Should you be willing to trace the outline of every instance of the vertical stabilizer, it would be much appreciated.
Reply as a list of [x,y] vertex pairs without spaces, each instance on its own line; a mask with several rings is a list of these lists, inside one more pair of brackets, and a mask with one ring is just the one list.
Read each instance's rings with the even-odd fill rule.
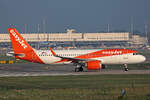
[[18,32],[15,28],[10,28],[8,29],[11,41],[13,49],[14,49],[14,53],[27,53],[25,52],[30,51],[33,49],[31,47],[24,39]]
[[39,57],[36,53],[32,48],[19,33],[15,28],[9,28],[8,30],[10,37],[12,45],[14,52],[15,57],[19,59],[30,61],[32,62],[43,63]]

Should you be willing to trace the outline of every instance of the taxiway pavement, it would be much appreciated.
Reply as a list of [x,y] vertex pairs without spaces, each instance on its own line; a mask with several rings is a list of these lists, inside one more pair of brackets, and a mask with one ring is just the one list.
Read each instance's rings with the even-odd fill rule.
[[108,69],[110,68],[100,70],[98,71],[90,71],[85,69],[84,72],[74,72],[74,70],[75,66],[71,65],[46,65],[30,63],[24,63],[22,64],[0,64],[0,77],[19,76],[51,76],[68,75],[98,75],[102,74],[100,75],[107,74],[150,74],[150,68],[149,70],[145,69],[147,70],[130,70],[127,72],[123,71],[125,70],[119,69]]

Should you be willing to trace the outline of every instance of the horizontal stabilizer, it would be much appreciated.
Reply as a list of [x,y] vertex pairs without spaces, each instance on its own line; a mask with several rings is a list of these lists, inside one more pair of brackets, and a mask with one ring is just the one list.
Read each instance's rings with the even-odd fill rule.
[[17,54],[13,52],[9,52],[5,55],[10,56],[17,56],[24,57],[26,55],[22,54]]

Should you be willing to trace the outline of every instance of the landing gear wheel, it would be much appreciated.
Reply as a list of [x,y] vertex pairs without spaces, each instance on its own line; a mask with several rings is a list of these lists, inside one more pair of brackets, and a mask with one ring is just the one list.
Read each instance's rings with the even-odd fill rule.
[[125,67],[124,68],[125,71],[128,71],[128,67],[127,64],[124,64]]
[[82,72],[83,70],[83,68],[81,67],[77,68],[75,68],[75,72]]
[[80,66],[79,71],[82,72],[83,70],[82,66],[81,68]]
[[83,65],[79,64],[77,64],[75,70],[75,72],[82,72],[83,70]]
[[128,71],[128,68],[125,68],[125,71]]

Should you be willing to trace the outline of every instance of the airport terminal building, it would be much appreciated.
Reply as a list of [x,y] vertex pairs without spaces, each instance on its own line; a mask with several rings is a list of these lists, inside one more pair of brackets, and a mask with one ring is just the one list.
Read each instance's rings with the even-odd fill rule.
[[[39,46],[49,45],[47,46],[62,47],[67,47],[65,46],[74,47],[87,47],[88,45],[88,48],[96,47],[100,48],[99,47],[103,48],[101,47],[122,47],[129,46],[140,47],[144,46],[146,41],[145,37],[141,37],[138,35],[133,35],[131,36],[129,32],[120,32],[102,33],[79,33],[77,32],[73,29],[68,29],[66,33],[23,33],[22,36],[26,39],[24,40],[28,41],[31,45],[36,47],[37,44],[42,44]],[[9,34],[7,33],[0,33],[0,45],[1,47],[6,46],[11,46]]]

